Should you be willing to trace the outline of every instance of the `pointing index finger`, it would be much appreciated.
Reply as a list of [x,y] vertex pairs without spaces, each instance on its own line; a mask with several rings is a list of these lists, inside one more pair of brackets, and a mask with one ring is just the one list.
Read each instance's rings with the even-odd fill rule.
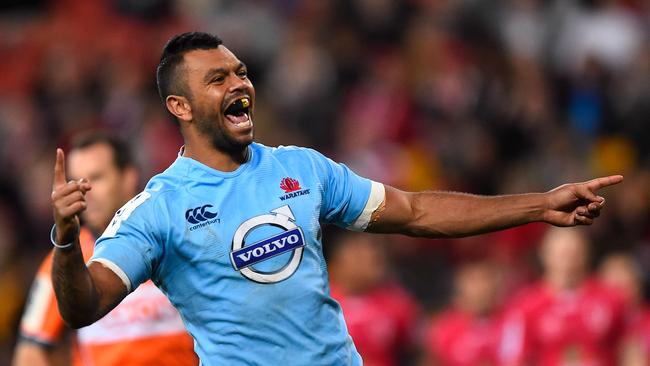
[[624,179],[622,175],[612,175],[612,176],[596,178],[587,182],[587,186],[591,191],[595,191],[602,188],[620,183]]
[[65,160],[63,149],[57,148],[56,153],[56,159],[54,169],[54,173],[53,188],[55,188],[66,184]]

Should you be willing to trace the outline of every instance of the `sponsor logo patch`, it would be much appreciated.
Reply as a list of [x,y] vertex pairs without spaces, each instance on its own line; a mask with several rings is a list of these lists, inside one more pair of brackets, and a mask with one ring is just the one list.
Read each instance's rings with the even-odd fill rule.
[[[289,206],[285,206],[272,210],[267,214],[256,216],[245,221],[237,229],[233,238],[230,258],[234,269],[250,280],[260,283],[275,283],[285,280],[295,273],[301,262],[305,245],[304,235],[300,227],[296,225],[295,218]],[[251,231],[259,227],[267,225],[282,229],[282,232],[251,244],[245,243],[245,239]],[[277,269],[270,271],[257,271],[253,265],[269,259],[278,255],[290,252],[292,252],[285,265],[278,265]]]
[[235,251],[231,252],[232,261],[237,271],[241,269],[255,264],[270,258],[295,249],[304,246],[304,240],[300,229],[298,228],[267,238],[251,245]]
[[299,182],[295,179],[288,177],[286,177],[281,180],[280,187],[282,189],[287,193],[297,191],[301,189]]
[[302,189],[298,180],[288,177],[286,177],[281,180],[280,184],[280,188],[286,193],[278,198],[283,201],[287,199],[309,194],[311,189]]
[[195,225],[189,227],[189,230],[192,231],[202,228],[215,223],[219,223],[221,219],[217,218],[218,212],[211,212],[209,209],[213,207],[213,205],[207,204],[192,209],[188,209],[185,213],[185,217],[186,221],[190,223]]

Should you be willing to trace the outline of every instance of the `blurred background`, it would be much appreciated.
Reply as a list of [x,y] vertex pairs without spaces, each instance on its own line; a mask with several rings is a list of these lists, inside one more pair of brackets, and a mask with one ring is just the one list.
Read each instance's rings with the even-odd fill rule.
[[[55,150],[81,131],[102,128],[126,138],[133,146],[146,179],[168,167],[183,141],[156,94],[154,70],[164,43],[175,33],[193,30],[214,32],[247,64],[257,92],[256,139],[266,145],[298,145],[316,148],[364,176],[407,190],[439,189],[488,194],[545,191],[563,183],[606,174],[625,174],[624,184],[604,192],[608,205],[598,223],[586,230],[591,249],[590,270],[613,250],[626,252],[635,262],[643,296],[650,268],[650,216],[650,0],[342,0],[336,1],[300,0],[4,0],[0,2],[0,352],[0,365],[8,365],[15,342],[17,325],[36,268],[51,246],[47,238],[52,222],[49,195]],[[495,293],[489,303],[506,304],[510,296],[540,276],[537,248],[548,227],[534,224],[515,229],[469,239],[432,241],[383,236],[357,237],[332,229],[325,232],[325,251],[332,265],[333,291],[341,299],[350,329],[367,361],[374,342],[392,342],[385,362],[369,360],[367,364],[424,364],[430,351],[430,327],[452,305],[468,278],[493,278],[499,290],[475,290]],[[363,317],[373,306],[392,310],[394,322],[366,330]],[[369,298],[359,295],[378,288],[384,292]],[[359,273],[345,266],[374,269],[373,273]],[[346,254],[362,259],[346,264]],[[472,268],[477,261],[489,264]]]

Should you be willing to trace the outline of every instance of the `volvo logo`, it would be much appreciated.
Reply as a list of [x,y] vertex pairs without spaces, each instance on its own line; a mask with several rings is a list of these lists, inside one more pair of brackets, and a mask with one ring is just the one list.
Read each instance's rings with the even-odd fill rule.
[[[304,236],[301,229],[295,223],[295,218],[289,206],[285,205],[266,214],[254,217],[241,224],[236,231],[233,238],[232,249],[230,256],[233,267],[245,277],[253,281],[261,283],[273,283],[282,281],[290,277],[297,269],[301,261],[305,244]],[[254,270],[253,265],[287,252],[293,252],[285,265],[272,272],[262,272]],[[256,228],[265,225],[275,226],[285,231],[251,244],[245,244],[245,240],[248,234]]]

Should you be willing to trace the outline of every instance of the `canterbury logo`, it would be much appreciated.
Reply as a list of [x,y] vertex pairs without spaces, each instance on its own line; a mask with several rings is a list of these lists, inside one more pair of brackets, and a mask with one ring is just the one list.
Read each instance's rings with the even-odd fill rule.
[[216,212],[211,212],[206,209],[214,207],[208,204],[206,205],[200,206],[193,209],[186,210],[185,217],[189,223],[196,224],[212,219],[216,217],[218,213]]

